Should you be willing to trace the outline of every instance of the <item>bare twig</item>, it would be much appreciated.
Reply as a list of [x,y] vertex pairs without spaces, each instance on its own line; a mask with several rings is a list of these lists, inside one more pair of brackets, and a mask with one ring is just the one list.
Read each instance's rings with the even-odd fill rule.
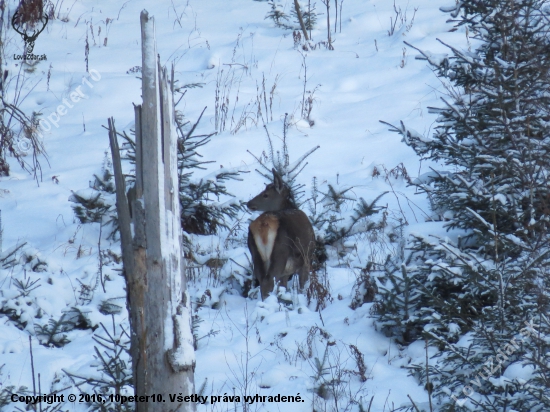
[[428,341],[426,338],[425,342],[426,368],[426,378],[427,382],[426,384],[429,397],[429,400],[430,412],[433,412],[432,399],[432,389],[429,378],[429,374],[428,345]]
[[31,362],[31,369],[33,385],[33,394],[35,397],[36,393],[36,385],[35,378],[34,361],[32,349],[32,340],[30,334],[29,336],[29,347]]
[[334,50],[334,47],[332,46],[332,42],[330,30],[330,0],[322,0],[323,4],[325,4],[327,11],[327,37],[328,49],[330,50]]
[[408,393],[407,396],[410,400],[413,406],[417,412],[421,412],[416,405]]
[[[345,0],[340,0],[340,16],[339,31],[341,34],[342,26],[342,9],[343,1]],[[371,401],[372,403],[372,400]]]
[[367,411],[368,412],[372,411],[371,410],[371,408],[374,398],[374,394],[371,398]]

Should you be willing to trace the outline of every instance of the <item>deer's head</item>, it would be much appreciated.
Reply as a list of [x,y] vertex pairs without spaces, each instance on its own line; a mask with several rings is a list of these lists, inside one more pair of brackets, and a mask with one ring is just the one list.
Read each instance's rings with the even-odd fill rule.
[[273,175],[273,183],[266,185],[266,188],[259,194],[247,203],[248,208],[252,211],[273,212],[291,208],[295,208],[291,199],[290,190],[275,169],[272,169]]

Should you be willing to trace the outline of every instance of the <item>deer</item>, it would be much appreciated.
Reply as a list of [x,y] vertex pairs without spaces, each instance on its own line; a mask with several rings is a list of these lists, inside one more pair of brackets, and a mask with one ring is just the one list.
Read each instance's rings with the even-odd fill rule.
[[273,168],[273,183],[267,185],[263,191],[247,203],[249,210],[264,212],[249,224],[248,245],[252,258],[254,276],[259,285],[262,299],[263,301],[274,288],[275,281],[286,288],[289,277],[295,274],[299,274],[299,286],[302,291],[309,277],[309,271],[315,245],[315,236],[313,228],[306,214],[297,208],[292,198],[290,188],[285,184],[277,171]]

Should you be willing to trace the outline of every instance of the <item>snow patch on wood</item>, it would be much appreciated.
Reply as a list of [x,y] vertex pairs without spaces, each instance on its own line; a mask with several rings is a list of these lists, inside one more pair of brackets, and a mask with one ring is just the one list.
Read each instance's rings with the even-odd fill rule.
[[167,359],[174,372],[180,372],[195,368],[195,355],[193,343],[193,338],[191,332],[191,317],[188,308],[187,308],[180,304],[177,309],[177,314],[172,317],[173,323],[174,348],[167,351]]

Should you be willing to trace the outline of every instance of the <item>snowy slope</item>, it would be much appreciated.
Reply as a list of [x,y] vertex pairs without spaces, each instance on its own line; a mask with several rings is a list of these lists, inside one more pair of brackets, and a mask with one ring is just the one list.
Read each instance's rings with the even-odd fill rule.
[[[438,3],[428,0],[395,0],[408,17],[405,25],[398,22],[395,33],[389,37],[390,17],[396,18],[391,0],[348,0],[343,3],[341,32],[333,33],[334,51],[320,45],[316,50],[299,51],[294,46],[292,32],[275,27],[271,19],[263,19],[269,10],[268,3],[249,0],[158,2],[135,0],[118,4],[105,1],[80,1],[59,7],[61,19],[52,20],[36,41],[35,53],[45,53],[48,60],[38,63],[33,73],[26,73],[24,112],[39,112],[53,126],[42,137],[49,160],[41,159],[44,179],[38,184],[12,161],[10,177],[0,179],[0,208],[2,213],[3,251],[21,242],[27,242],[21,253],[39,257],[48,264],[44,272],[33,272],[29,264],[0,272],[2,299],[11,301],[20,295],[13,279],[29,279],[41,286],[30,292],[15,310],[29,318],[25,330],[20,330],[5,316],[0,316],[0,382],[3,388],[13,385],[33,388],[28,335],[34,331],[33,321],[42,324],[75,306],[95,325],[111,325],[111,317],[99,312],[98,305],[107,299],[124,307],[124,284],[114,264],[105,269],[110,274],[104,290],[97,282],[99,224],[78,225],[69,201],[71,192],[86,189],[94,173],[99,173],[108,145],[107,118],[113,115],[119,130],[133,128],[133,103],[140,103],[140,81],[130,69],[141,64],[139,13],[145,8],[155,17],[158,53],[163,64],[175,63],[177,84],[202,83],[202,88],[190,88],[178,108],[193,122],[207,105],[200,132],[214,132],[216,79],[233,79],[227,93],[230,103],[227,125],[201,152],[207,160],[215,160],[208,171],[219,169],[220,165],[252,171],[241,181],[230,182],[228,189],[243,201],[260,192],[264,180],[254,171],[258,166],[247,150],[259,156],[268,146],[261,120],[254,117],[258,89],[264,76],[268,93],[276,82],[276,87],[268,127],[275,140],[282,135],[284,113],[290,115],[289,144],[291,162],[316,145],[320,146],[298,179],[309,187],[315,175],[323,190],[328,183],[354,187],[352,197],[370,200],[389,190],[380,203],[388,206],[391,219],[407,218],[406,231],[431,232],[433,224],[425,222],[429,209],[427,200],[416,196],[405,180],[372,175],[374,170],[391,169],[402,163],[412,179],[430,169],[379,120],[397,124],[401,121],[427,136],[435,119],[426,108],[437,104],[443,88],[425,62],[413,59],[419,53],[404,44],[403,40],[436,54],[447,51],[435,38],[467,47],[464,31],[451,32]],[[247,299],[229,291],[222,294],[219,307],[199,309],[201,338],[197,352],[196,387],[207,381],[205,394],[300,395],[306,402],[290,405],[293,411],[311,411],[316,370],[313,358],[322,359],[326,348],[330,374],[358,368],[349,345],[354,345],[364,356],[367,382],[349,374],[341,390],[366,407],[373,397],[371,411],[391,410],[410,403],[408,395],[419,405],[427,403],[427,394],[402,366],[425,355],[421,346],[402,351],[375,329],[369,303],[351,310],[352,288],[360,268],[365,266],[369,251],[369,240],[364,238],[343,262],[334,252],[327,266],[333,301],[319,314],[301,298],[302,310],[286,311],[271,297],[265,302]],[[61,369],[87,376],[94,373],[92,330],[68,331],[69,343],[61,348],[44,347],[32,337],[35,374],[40,372],[42,393],[57,379],[56,388],[70,383]],[[247,264],[245,242],[228,244],[223,239],[208,237],[196,240],[198,247],[215,251],[242,264]],[[21,52],[23,40],[11,30],[6,65],[11,74],[21,73],[19,63],[8,56]],[[299,115],[304,89],[313,93],[312,126]],[[207,287],[214,293],[221,285],[216,279],[192,281],[190,287],[199,298]],[[76,91],[85,95],[57,119],[52,113]],[[326,39],[326,14],[322,14],[313,33],[313,44]],[[251,410],[281,410],[289,407],[285,403],[251,404]],[[233,410],[232,403],[202,406],[203,410]],[[119,247],[103,235],[101,248],[119,251]],[[85,52],[86,37],[89,44],[89,75],[86,71]],[[117,325],[127,317],[125,309],[113,317]],[[312,349],[314,357],[304,360],[299,353]],[[85,405],[67,404],[69,410],[84,411]],[[329,333],[331,338],[321,338],[315,326]],[[243,113],[251,116],[236,130]],[[287,13],[293,2],[282,0]],[[23,404],[11,404],[4,410],[13,410]],[[304,87],[304,63],[307,68],[307,82]],[[308,333],[316,336],[308,347]],[[78,393],[71,387],[63,393]],[[250,216],[242,212],[243,223]],[[325,7],[317,1],[318,12]]]

